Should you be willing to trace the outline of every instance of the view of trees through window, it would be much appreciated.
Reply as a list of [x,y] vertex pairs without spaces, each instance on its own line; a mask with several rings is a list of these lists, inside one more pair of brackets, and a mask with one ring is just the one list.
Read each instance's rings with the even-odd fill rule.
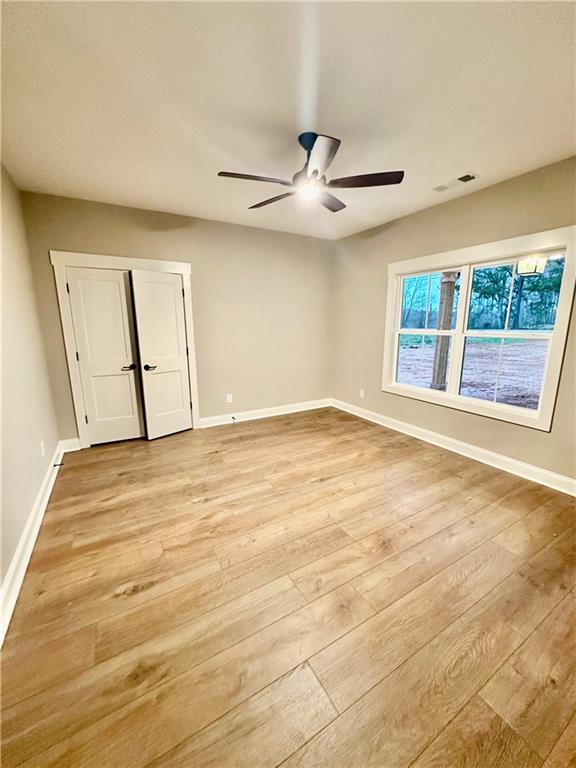
[[531,409],[538,409],[549,345],[549,338],[555,324],[565,259],[562,254],[551,254],[542,273],[520,274],[517,261],[471,268],[469,292],[461,284],[461,269],[403,277],[402,298],[396,370],[396,382],[403,384],[440,390],[447,390],[460,293],[469,293],[462,353],[456,364],[460,367],[458,392],[464,396]]

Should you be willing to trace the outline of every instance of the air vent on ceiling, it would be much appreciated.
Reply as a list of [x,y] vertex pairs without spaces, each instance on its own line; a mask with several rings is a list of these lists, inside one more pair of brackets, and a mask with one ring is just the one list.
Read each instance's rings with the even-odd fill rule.
[[459,182],[462,183],[467,183],[474,180],[478,178],[476,174],[467,173],[459,177],[446,182],[437,186],[433,187],[433,190],[437,192],[445,192],[457,186]]

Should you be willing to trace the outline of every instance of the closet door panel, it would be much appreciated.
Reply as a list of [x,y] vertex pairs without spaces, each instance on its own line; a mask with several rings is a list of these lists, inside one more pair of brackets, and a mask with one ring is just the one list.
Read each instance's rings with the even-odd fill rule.
[[147,437],[151,439],[191,428],[192,420],[184,307],[181,275],[141,270],[132,270],[132,281],[140,358]]
[[67,276],[77,349],[91,444],[141,437],[144,431],[136,374],[136,354],[128,273],[124,271],[73,267],[67,269]]

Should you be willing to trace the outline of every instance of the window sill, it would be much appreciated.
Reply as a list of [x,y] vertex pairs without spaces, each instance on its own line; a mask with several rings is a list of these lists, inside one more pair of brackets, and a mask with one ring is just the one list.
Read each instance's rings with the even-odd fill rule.
[[456,395],[393,382],[383,384],[382,391],[462,411],[543,431],[550,432],[552,414],[544,414],[541,409],[533,411],[509,405],[482,401],[461,395]]

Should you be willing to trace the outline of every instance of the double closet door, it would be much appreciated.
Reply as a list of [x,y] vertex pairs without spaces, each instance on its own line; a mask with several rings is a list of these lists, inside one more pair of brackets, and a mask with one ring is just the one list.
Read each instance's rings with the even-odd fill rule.
[[143,437],[151,439],[190,428],[192,424],[188,355],[184,309],[182,275],[142,270],[129,271],[76,267],[67,267],[66,274],[76,347],[76,357],[79,368],[91,444]]

